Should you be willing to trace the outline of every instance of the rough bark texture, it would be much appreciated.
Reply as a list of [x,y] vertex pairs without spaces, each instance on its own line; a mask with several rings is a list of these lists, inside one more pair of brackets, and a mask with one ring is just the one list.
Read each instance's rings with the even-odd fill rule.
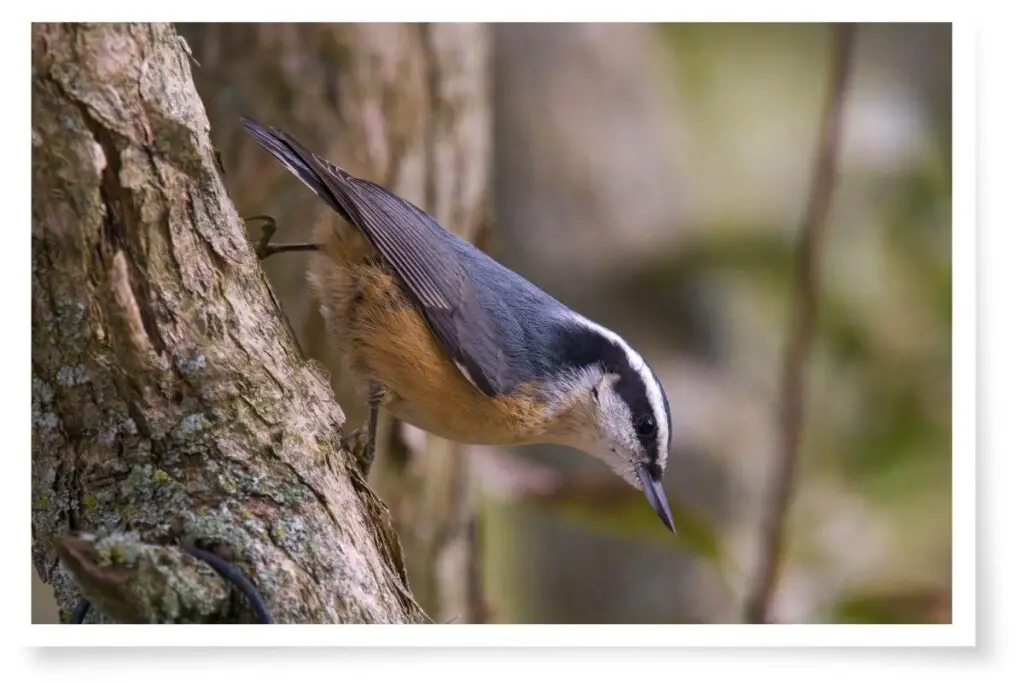
[[133,534],[114,533],[103,537],[82,536],[59,539],[56,544],[60,560],[91,600],[90,609],[96,609],[121,623],[209,623],[231,618],[232,593],[227,582],[205,563],[176,547],[141,543]]
[[[33,562],[41,577],[51,584],[64,616],[83,593],[99,606],[124,599],[102,562],[68,567],[59,562],[56,547],[70,532],[132,532],[150,547],[189,542],[231,559],[258,585],[278,622],[409,622],[423,618],[407,587],[400,548],[385,507],[356,473],[340,442],[344,417],[321,370],[303,359],[294,344],[219,176],[205,112],[192,83],[188,49],[169,25],[33,25],[32,100]],[[194,581],[180,596],[201,603],[177,614],[182,620],[245,620],[242,600],[224,606],[224,594],[207,581]],[[145,562],[105,564],[121,580],[146,581]],[[147,622],[175,615],[154,613],[140,597],[118,612]],[[190,573],[213,576],[189,560]]]
[[[292,133],[313,149],[355,173],[378,181],[431,212],[448,228],[468,238],[476,238],[488,212],[490,164],[490,29],[476,24],[238,25],[182,25],[199,65],[195,72],[197,86],[210,113],[213,139],[224,160],[230,191],[243,215],[271,214],[279,221],[281,241],[306,241],[317,221],[327,219],[329,209],[245,135],[237,122],[240,113]],[[474,506],[469,476],[460,448],[435,438],[410,439],[384,416],[371,483],[393,511],[416,599],[436,620],[478,621],[471,554]],[[307,353],[329,369],[334,390],[352,424],[365,421],[366,409],[355,397],[325,335],[319,312],[306,287],[307,256],[291,254],[268,260],[267,273]]]

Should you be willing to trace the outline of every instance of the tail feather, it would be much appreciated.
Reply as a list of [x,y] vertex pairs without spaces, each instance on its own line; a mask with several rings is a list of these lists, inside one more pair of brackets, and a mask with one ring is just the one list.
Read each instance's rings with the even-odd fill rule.
[[309,158],[315,156],[289,135],[271,128],[267,128],[247,117],[241,116],[241,120],[247,132],[251,134],[261,146],[269,152],[294,175],[323,200],[342,215],[347,217],[347,213],[340,205]]

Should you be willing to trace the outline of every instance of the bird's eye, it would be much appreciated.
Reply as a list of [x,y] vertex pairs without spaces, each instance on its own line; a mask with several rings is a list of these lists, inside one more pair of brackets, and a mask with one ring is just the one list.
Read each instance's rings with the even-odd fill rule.
[[654,432],[656,426],[654,418],[648,414],[643,414],[636,419],[635,423],[635,427],[638,434],[643,437],[651,436]]

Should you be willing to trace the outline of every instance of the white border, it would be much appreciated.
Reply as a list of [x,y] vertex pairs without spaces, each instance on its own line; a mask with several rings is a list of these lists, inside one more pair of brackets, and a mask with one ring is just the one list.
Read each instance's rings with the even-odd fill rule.
[[954,25],[953,38],[953,187],[952,218],[953,279],[952,382],[953,414],[952,437],[953,452],[952,481],[953,522],[952,537],[952,603],[953,625],[969,636],[969,644],[974,644],[976,609],[976,470],[977,464],[976,407],[976,304],[977,300],[976,209],[976,118],[975,65],[976,49],[974,35]]
[[604,648],[615,647],[660,648],[681,646],[711,648],[798,646],[824,647],[857,646],[884,647],[921,647],[973,645],[973,634],[960,625],[580,625],[449,625],[289,625],[285,626],[231,625],[154,625],[143,627],[128,625],[95,625],[70,627],[62,625],[33,625],[31,643],[58,646],[143,647],[161,646],[214,647],[243,644],[247,647],[293,646],[310,647],[379,647],[388,648],[483,647],[550,648],[573,647]]
[[[974,424],[975,364],[975,234],[974,137],[975,127],[973,31],[958,24],[954,31],[954,136],[955,144],[954,230],[955,268],[954,297],[954,624],[950,626],[475,626],[452,625],[423,627],[341,626],[235,627],[231,626],[71,627],[35,625],[16,631],[17,638],[31,644],[144,646],[148,645],[209,646],[221,645],[382,646],[429,647],[444,645],[489,646],[621,646],[660,647],[684,645],[709,646],[877,646],[974,644],[975,618],[975,515]],[[18,471],[2,480],[9,492],[1,498],[14,533],[9,547],[28,547],[30,502],[28,493],[30,438],[27,415],[29,402],[27,372],[15,373],[23,384],[4,383],[6,433],[23,435],[8,442],[8,462]],[[803,3],[747,3],[744,19],[799,20],[835,20],[834,13],[815,3],[811,14]],[[16,256],[0,273],[27,329],[29,320],[28,259],[7,246]],[[391,2],[384,17],[380,3],[351,3],[336,11],[346,19],[421,18],[423,3]],[[321,5],[311,3],[304,7],[278,5],[275,12],[262,12],[258,20],[322,20],[330,17],[309,13]],[[719,2],[686,8],[686,20],[734,20],[737,14]],[[28,30],[23,24],[4,34],[3,48],[28,55]],[[444,10],[430,2],[432,20],[451,18],[483,20],[500,18],[477,5],[473,16]],[[78,18],[85,6],[52,2],[38,8],[54,19]],[[886,20],[921,20],[895,3],[865,2],[858,9],[888,9]],[[6,128],[14,137],[25,135],[29,127],[27,109],[18,112],[4,111]],[[25,141],[8,149],[7,170],[29,168],[29,145]],[[29,590],[12,592],[7,611],[27,622]],[[20,586],[29,576],[18,560],[2,563],[9,587]],[[4,184],[27,205],[30,198],[28,173],[18,173],[17,178]],[[19,247],[28,248],[28,226],[11,221],[9,233]],[[579,18],[567,2],[567,12],[551,14],[555,4],[546,3],[546,20]],[[30,355],[30,339],[4,339],[5,348],[18,343],[22,359]],[[952,3],[929,4],[936,21],[949,16]],[[588,19],[622,19],[593,4]],[[132,11],[105,15],[109,19],[138,15],[139,4],[125,5]],[[226,11],[203,19],[241,20],[243,16]],[[175,3],[179,12],[200,3]],[[642,11],[644,3],[630,2],[632,12]],[[8,69],[20,63],[16,58],[5,61]],[[28,365],[15,361],[11,364],[20,370]],[[659,18],[648,10],[642,18]],[[531,3],[516,3],[521,12]],[[97,6],[87,7],[96,19]]]

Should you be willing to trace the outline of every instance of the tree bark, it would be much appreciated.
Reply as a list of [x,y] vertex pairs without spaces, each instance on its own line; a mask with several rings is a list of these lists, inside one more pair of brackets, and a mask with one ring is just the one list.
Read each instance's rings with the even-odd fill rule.
[[[304,359],[294,344],[219,175],[206,114],[191,80],[189,49],[170,25],[33,25],[32,130],[33,223],[32,228],[33,563],[66,615],[82,594],[113,616],[134,621],[233,621],[250,619],[245,603],[218,584],[209,568],[175,554],[181,542],[211,550],[234,562],[257,585],[278,622],[411,622],[425,619],[410,593],[400,547],[386,508],[358,474],[340,441],[344,416],[321,369]],[[86,531],[98,538],[71,538]]]
[[[490,29],[479,24],[275,24],[269,25],[211,24],[182,26],[200,66],[196,71],[197,86],[210,113],[214,140],[224,159],[230,191],[244,215],[271,214],[279,221],[282,242],[307,240],[315,222],[329,218],[329,209],[246,137],[236,120],[243,113],[295,135],[314,150],[356,174],[381,183],[432,213],[448,228],[468,239],[476,239],[489,211],[491,142],[490,121]],[[380,426],[377,457],[370,481],[393,512],[417,600],[435,620],[482,621],[473,557],[475,508],[469,471],[460,448],[436,438],[413,439],[384,415]],[[267,273],[307,353],[330,370],[332,388],[353,424],[365,421],[366,407],[356,398],[335,355],[305,281],[307,256],[290,255],[268,260]]]

